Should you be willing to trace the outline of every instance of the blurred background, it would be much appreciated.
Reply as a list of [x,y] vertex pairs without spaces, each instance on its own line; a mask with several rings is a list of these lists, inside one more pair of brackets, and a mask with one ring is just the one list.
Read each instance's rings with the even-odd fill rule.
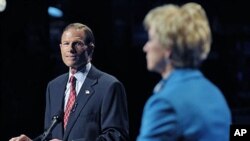
[[[98,68],[116,76],[125,86],[127,93],[130,123],[130,136],[132,141],[135,139],[139,132],[140,122],[143,107],[154,86],[161,77],[157,74],[146,71],[146,64],[145,55],[142,51],[142,48],[147,39],[147,35],[142,25],[142,20],[149,10],[160,5],[170,3],[181,4],[189,1],[183,0],[104,0],[106,1],[95,0],[7,0],[5,7],[0,1],[0,61],[1,65],[0,126],[0,140],[5,141],[14,136],[24,133],[33,138],[37,136],[43,132],[43,123],[45,104],[45,94],[47,83],[56,76],[68,71],[62,62],[59,47],[61,31],[64,26],[72,22],[81,22],[87,24],[94,32],[96,39],[96,47],[93,58],[93,64]],[[222,90],[231,110],[234,124],[250,124],[250,20],[249,16],[250,10],[247,2],[240,0],[235,1],[231,0],[223,0],[219,1],[211,0],[196,0],[195,2],[199,3],[206,9],[213,35],[213,41],[211,53],[208,58],[201,67],[203,73]]]

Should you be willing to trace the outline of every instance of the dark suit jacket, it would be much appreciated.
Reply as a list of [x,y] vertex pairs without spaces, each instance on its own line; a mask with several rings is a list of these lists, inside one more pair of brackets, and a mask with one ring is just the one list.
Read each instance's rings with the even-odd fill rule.
[[[78,95],[76,99],[77,104],[74,111],[70,115],[67,126],[65,131],[64,131],[62,122],[56,125],[51,134],[51,139],[56,138],[68,141],[76,140],[80,139],[82,141],[99,141],[103,140],[108,141],[124,141],[128,140],[129,136],[129,126],[127,106],[127,100],[125,91],[124,87],[121,82],[114,77],[97,69],[92,65],[92,66]],[[49,82],[47,87],[46,98],[45,123],[45,129],[49,127],[51,123],[52,117],[60,111],[63,111],[65,90],[68,79],[68,73],[67,73],[60,76]]]

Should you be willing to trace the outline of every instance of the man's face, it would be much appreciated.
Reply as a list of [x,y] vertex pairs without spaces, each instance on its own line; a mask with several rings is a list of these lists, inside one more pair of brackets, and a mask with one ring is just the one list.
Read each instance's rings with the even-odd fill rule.
[[87,44],[86,46],[84,42],[85,36],[85,32],[82,30],[71,28],[70,28],[62,34],[60,47],[61,51],[62,59],[66,66],[74,68],[77,68],[81,66],[82,65],[84,65],[89,62],[89,57],[87,51]]

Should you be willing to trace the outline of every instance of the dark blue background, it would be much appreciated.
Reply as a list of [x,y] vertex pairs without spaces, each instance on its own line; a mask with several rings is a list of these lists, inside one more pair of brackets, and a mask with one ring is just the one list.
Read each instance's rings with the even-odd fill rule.
[[[37,0],[8,0],[6,10],[0,13],[0,57],[1,68],[0,125],[0,140],[5,141],[12,137],[24,133],[31,137],[35,137],[43,132],[43,121],[46,85],[48,81],[60,74],[68,71],[62,62],[60,55],[59,46],[60,36],[62,27],[71,22],[81,22],[86,24],[92,28],[96,38],[96,48],[93,58],[93,63],[96,67],[116,76],[125,86],[127,93],[129,108],[131,140],[135,140],[139,130],[142,110],[145,102],[150,95],[153,88],[156,83],[161,77],[157,74],[146,71],[146,61],[142,48],[147,39],[147,35],[142,26],[142,21],[147,12],[154,7],[166,3],[172,3],[181,4],[189,1],[181,0],[177,1],[171,0],[104,0],[106,1],[92,0],[87,1],[79,0],[57,0],[53,1]],[[250,59],[250,19],[249,17],[250,9],[247,3],[242,0],[224,0],[218,1],[212,0],[206,1],[202,0],[198,1],[205,9],[209,18],[213,36],[212,50],[208,58],[204,63],[201,68],[204,74],[222,90],[232,112],[233,119],[233,123],[245,124],[249,124],[250,120]],[[56,18],[50,17],[47,13],[47,8],[52,5],[60,7],[64,12],[63,18]]]

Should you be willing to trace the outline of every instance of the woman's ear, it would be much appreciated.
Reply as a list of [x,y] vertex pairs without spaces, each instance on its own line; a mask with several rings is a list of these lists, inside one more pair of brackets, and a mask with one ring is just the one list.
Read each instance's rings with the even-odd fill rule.
[[165,58],[169,58],[170,59],[172,55],[172,50],[168,48],[166,48],[165,51]]

